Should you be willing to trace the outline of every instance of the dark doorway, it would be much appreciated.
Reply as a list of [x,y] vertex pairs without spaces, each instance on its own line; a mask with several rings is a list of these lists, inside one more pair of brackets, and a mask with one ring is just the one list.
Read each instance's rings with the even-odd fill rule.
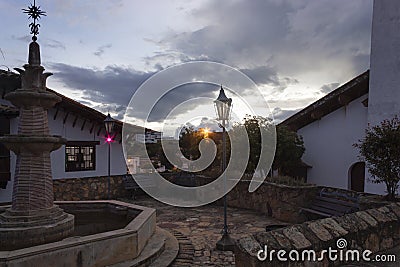
[[354,164],[353,164],[350,170],[350,189],[354,191],[360,192],[364,192],[365,174],[365,162],[358,162]]

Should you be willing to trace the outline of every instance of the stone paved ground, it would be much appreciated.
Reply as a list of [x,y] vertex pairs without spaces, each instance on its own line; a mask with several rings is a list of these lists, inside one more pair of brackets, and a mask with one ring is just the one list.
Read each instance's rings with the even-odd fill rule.
[[[183,252],[179,254],[174,266],[235,266],[234,261],[234,255],[231,251],[223,252],[215,249],[216,242],[220,239],[223,226],[223,208],[215,205],[208,205],[203,207],[191,208],[182,208],[169,206],[147,197],[141,197],[137,200],[122,200],[124,201],[148,207],[154,207],[157,211],[157,225],[169,231],[175,235],[180,243]],[[233,208],[228,208],[228,225],[232,238],[238,238],[252,232],[265,231],[265,226],[284,223],[272,218],[253,211]]]

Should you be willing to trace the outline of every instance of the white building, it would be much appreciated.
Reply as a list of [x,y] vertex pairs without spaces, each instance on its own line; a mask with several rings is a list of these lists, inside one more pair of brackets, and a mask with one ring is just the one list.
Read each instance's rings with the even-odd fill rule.
[[145,134],[136,134],[135,137],[135,141],[142,143],[150,144],[151,143],[155,143],[159,142],[162,138],[162,133],[160,132],[148,129],[145,132]]
[[364,171],[365,168],[363,163],[359,163],[358,154],[358,150],[352,146],[360,139],[363,138],[367,124],[368,106],[369,76],[369,71],[367,71],[292,116],[281,123],[296,131],[302,136],[306,150],[302,160],[312,167],[307,170],[307,181],[316,184],[348,189],[356,189],[359,191],[364,191],[364,174],[359,172],[359,167]]
[[[50,134],[62,136],[67,139],[68,143],[59,149],[51,153],[52,169],[53,179],[89,177],[104,176],[108,176],[108,143],[105,142],[105,132],[104,123],[105,115],[74,100],[48,89],[60,96],[63,100],[52,108],[48,110],[48,119]],[[14,90],[20,87],[20,82],[19,75],[14,73],[0,70],[0,91],[1,95],[0,102],[0,134],[16,134],[18,125],[18,110],[11,105],[3,96],[8,92]],[[10,152],[0,143],[0,202],[5,202],[11,200],[16,157],[14,153]],[[116,121],[114,129],[115,136],[114,140],[111,144],[111,163],[110,165],[111,175],[121,175],[127,173],[127,167],[123,154],[121,142],[121,138],[122,122]],[[141,128],[137,127],[139,133]]]
[[365,136],[365,130],[368,125],[375,125],[386,119],[391,119],[396,115],[400,115],[400,37],[400,0],[380,0],[374,2],[370,64],[370,70],[355,78],[282,122],[303,136],[306,150],[302,160],[311,166],[307,171],[307,181],[316,184],[372,193],[385,194],[386,188],[384,184],[374,184],[370,182],[370,176],[365,169],[365,164],[358,159],[358,149],[352,146]]

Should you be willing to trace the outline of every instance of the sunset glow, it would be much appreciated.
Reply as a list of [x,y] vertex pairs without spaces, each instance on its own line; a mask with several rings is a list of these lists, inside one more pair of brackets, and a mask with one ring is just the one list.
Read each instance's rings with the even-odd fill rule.
[[209,128],[206,128],[202,129],[203,136],[204,138],[208,138],[208,135],[210,132]]

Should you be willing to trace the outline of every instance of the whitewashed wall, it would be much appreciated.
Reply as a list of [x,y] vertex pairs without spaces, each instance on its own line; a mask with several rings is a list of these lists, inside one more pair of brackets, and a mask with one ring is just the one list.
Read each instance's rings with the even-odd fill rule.
[[[55,109],[50,109],[48,118],[50,131],[52,135],[59,135],[65,138],[69,141],[98,141],[101,143],[96,146],[96,169],[92,171],[65,172],[65,146],[63,146],[58,150],[51,153],[53,179],[67,178],[84,177],[103,176],[108,175],[108,143],[105,142],[105,129],[102,130],[99,136],[97,136],[98,128],[96,127],[90,134],[91,123],[87,122],[83,130],[81,128],[84,119],[82,117],[78,117],[75,127],[72,127],[76,115],[69,115],[65,124],[62,123],[66,113],[59,111],[56,120],[54,120]],[[119,144],[118,140],[111,144],[111,174],[113,175],[126,174],[126,166],[121,144]]]
[[367,108],[363,106],[362,101],[368,97],[364,95],[345,106],[298,130],[298,133],[303,137],[306,150],[302,160],[313,167],[308,170],[308,181],[315,184],[340,188],[349,189],[349,168],[356,162],[358,162],[358,150],[351,146],[364,136],[367,123]]

